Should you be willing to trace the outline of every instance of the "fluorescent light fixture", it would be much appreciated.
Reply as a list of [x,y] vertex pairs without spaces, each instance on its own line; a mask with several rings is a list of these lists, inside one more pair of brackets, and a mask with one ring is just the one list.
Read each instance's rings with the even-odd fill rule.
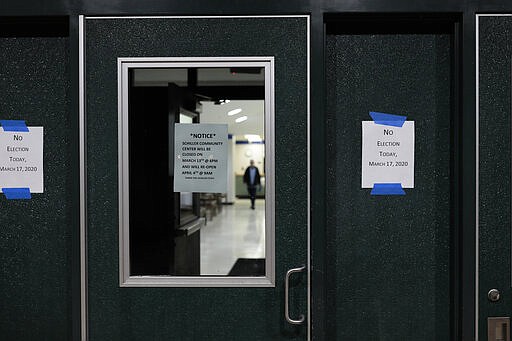
[[237,108],[237,109],[232,110],[227,113],[228,116],[232,116],[237,114],[243,111],[242,110],[241,108]]
[[262,140],[263,139],[259,136],[261,135],[251,134],[247,134],[243,136],[250,142],[261,142]]
[[249,118],[246,116],[242,116],[238,118],[234,121],[237,123],[240,123],[245,121]]

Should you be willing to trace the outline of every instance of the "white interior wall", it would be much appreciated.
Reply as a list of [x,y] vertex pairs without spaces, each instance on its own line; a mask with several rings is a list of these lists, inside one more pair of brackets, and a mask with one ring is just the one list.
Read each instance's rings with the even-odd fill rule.
[[264,144],[236,144],[234,150],[233,165],[235,174],[242,175],[244,174],[245,170],[249,165],[250,160],[254,160],[256,165],[259,169],[260,173],[263,174],[264,172]]

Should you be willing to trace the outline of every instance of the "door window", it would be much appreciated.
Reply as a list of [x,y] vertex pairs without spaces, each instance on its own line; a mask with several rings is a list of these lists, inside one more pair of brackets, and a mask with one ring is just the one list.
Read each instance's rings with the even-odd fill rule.
[[274,286],[273,127],[273,59],[269,57],[252,58],[191,58],[156,59],[152,58],[119,58],[119,113],[120,253],[120,286]]

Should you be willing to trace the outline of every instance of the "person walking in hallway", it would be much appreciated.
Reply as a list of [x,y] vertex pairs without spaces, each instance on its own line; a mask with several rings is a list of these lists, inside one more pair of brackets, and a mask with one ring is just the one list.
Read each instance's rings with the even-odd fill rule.
[[258,168],[254,164],[254,160],[250,160],[250,166],[246,168],[243,179],[244,182],[247,186],[247,188],[251,202],[251,209],[255,209],[255,205],[256,191],[258,186],[260,186],[260,174]]

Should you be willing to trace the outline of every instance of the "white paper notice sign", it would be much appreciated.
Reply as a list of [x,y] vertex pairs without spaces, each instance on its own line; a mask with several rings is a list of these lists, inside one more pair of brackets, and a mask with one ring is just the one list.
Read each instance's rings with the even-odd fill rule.
[[373,188],[375,184],[400,183],[402,188],[414,188],[414,139],[415,135],[414,126],[414,121],[405,121],[402,127],[400,127],[377,124],[373,121],[362,121],[362,188]]
[[175,147],[174,170],[174,192],[181,192],[227,193],[227,152],[228,128],[226,124],[181,124],[175,123]]
[[29,188],[31,193],[43,193],[43,127],[28,127],[29,132],[19,132],[5,131],[0,127],[0,191],[4,188]]

